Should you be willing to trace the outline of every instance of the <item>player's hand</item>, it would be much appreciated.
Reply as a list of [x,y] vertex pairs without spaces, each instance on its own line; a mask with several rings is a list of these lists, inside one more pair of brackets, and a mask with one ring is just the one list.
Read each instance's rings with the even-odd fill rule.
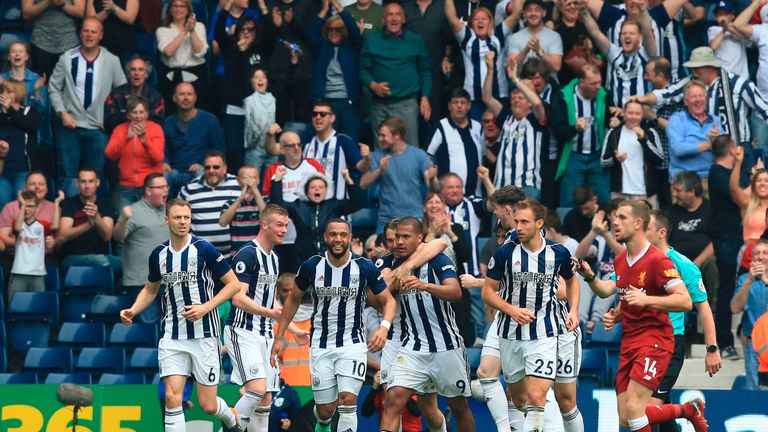
[[715,375],[722,367],[721,357],[718,349],[718,351],[712,352],[707,352],[705,358],[705,370],[709,375],[711,377]]
[[283,338],[274,338],[272,349],[270,355],[270,363],[272,367],[278,367],[278,359],[281,355],[283,350]]
[[476,173],[479,179],[486,181],[486,180],[490,181],[490,172],[488,168],[482,165],[477,168]]
[[462,288],[468,289],[471,288],[481,288],[484,280],[475,277],[469,274],[463,274],[459,276],[459,277]]
[[283,310],[283,306],[281,304],[275,303],[273,307],[273,309],[271,309],[272,313],[272,315],[270,318],[274,319],[275,321],[279,321],[281,315]]
[[761,278],[761,277],[765,272],[765,265],[761,263],[755,262],[757,261],[752,261],[750,265],[749,271],[749,275],[754,279],[756,280]]
[[386,171],[387,168],[391,160],[392,156],[391,155],[387,155],[383,157],[382,158],[379,163],[379,168],[382,172]]
[[620,314],[617,314],[614,308],[611,308],[608,312],[603,315],[603,323],[605,331],[611,331],[615,325],[620,322]]
[[120,318],[122,323],[126,325],[130,325],[133,323],[133,319],[135,315],[132,309],[123,309],[120,313]]
[[491,50],[489,50],[485,55],[484,59],[487,67],[490,69],[493,69],[495,65],[495,52]]
[[194,322],[200,319],[209,313],[210,311],[209,307],[204,304],[197,304],[195,305],[184,305],[185,312],[181,314],[186,320]]
[[299,329],[292,332],[293,335],[299,345],[302,346],[308,345],[310,342],[310,332],[306,330],[300,329]]
[[132,218],[132,210],[130,206],[126,206],[122,208],[122,213],[121,215],[123,219],[127,221],[128,220]]
[[195,173],[202,172],[204,169],[205,168],[201,165],[197,163],[192,163],[194,164],[191,164],[188,170],[188,172],[193,173]]
[[411,266],[403,264],[398,267],[392,271],[392,275],[398,285],[402,286],[403,282],[407,279],[412,276],[413,269]]
[[566,327],[569,332],[570,332],[576,329],[579,325],[579,320],[577,311],[573,310],[567,314],[566,319]]
[[417,289],[415,290],[425,291],[428,285],[415,276],[412,275],[400,281],[400,286],[405,289]]
[[514,307],[510,305],[510,308],[507,314],[512,317],[514,321],[521,325],[530,324],[535,318],[535,314],[529,310],[525,308]]
[[387,340],[388,330],[384,327],[380,326],[372,335],[368,343],[368,350],[373,353],[380,351],[384,346]]
[[60,118],[63,126],[70,129],[73,129],[77,127],[77,120],[71,115],[67,112],[65,111],[61,113]]
[[638,306],[643,307],[648,305],[648,297],[644,291],[633,286],[629,285],[627,292],[624,297],[628,304],[634,306]]
[[587,261],[580,259],[572,258],[572,264],[575,271],[585,279],[592,279],[595,275],[591,267]]

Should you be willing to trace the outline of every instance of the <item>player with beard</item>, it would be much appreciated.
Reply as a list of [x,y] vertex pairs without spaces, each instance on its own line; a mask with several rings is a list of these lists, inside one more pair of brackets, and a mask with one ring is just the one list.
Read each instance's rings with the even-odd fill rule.
[[[370,260],[352,254],[350,250],[351,228],[348,222],[342,219],[332,219],[326,226],[324,234],[327,250],[323,255],[315,255],[302,264],[296,276],[296,285],[299,289],[294,291],[286,298],[272,350],[271,358],[273,363],[282,351],[284,330],[293,318],[297,310],[304,292],[311,288],[315,307],[312,318],[310,365],[317,423],[315,432],[330,432],[330,421],[337,407],[339,412],[338,431],[353,432],[357,430],[357,397],[366,375],[367,351],[375,352],[382,349],[395,316],[396,304],[379,271]],[[383,317],[381,325],[369,339],[367,346],[363,313],[369,288],[373,293],[378,303],[382,305]]]

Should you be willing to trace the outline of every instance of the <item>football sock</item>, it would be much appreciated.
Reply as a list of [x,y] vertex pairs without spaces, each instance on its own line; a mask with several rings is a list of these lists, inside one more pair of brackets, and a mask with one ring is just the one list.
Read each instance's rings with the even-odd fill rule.
[[165,425],[164,430],[166,432],[186,432],[186,426],[185,417],[182,406],[174,408],[165,408],[164,425]]
[[651,427],[649,423],[649,418],[645,415],[641,417],[634,419],[629,419],[628,422],[629,429],[634,432],[651,432]]
[[230,428],[236,425],[237,421],[234,414],[230,409],[225,401],[221,397],[217,397],[217,411],[213,416],[218,419],[222,421],[226,427]]
[[239,425],[241,429],[245,430],[252,419],[255,409],[261,402],[264,395],[260,393],[251,391],[246,391],[238,401],[234,407],[239,418]]
[[656,424],[663,423],[678,418],[686,418],[694,415],[694,408],[689,404],[665,404],[663,405],[648,405],[646,409],[645,414],[648,419],[649,423]]
[[486,403],[499,432],[506,432],[510,431],[510,418],[507,409],[507,402],[503,387],[497,378],[484,378],[479,380],[483,391]]
[[526,432],[542,432],[544,429],[544,406],[528,406],[528,407],[523,430]]
[[508,402],[508,413],[510,428],[511,431],[522,431],[524,426],[525,418],[526,405],[525,404],[521,407],[515,406],[513,402]]
[[570,412],[562,414],[564,428],[565,432],[584,432],[584,425],[583,418],[580,412],[576,406]]

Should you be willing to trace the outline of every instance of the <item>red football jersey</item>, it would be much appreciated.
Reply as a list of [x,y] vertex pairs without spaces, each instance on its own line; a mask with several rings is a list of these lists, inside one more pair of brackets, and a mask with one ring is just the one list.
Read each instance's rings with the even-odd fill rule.
[[667,295],[666,289],[677,283],[682,283],[680,276],[672,261],[658,249],[647,242],[645,249],[630,263],[626,249],[619,254],[614,261],[617,287],[621,307],[623,330],[622,343],[642,339],[643,344],[657,344],[661,347],[671,349],[674,345],[673,329],[669,317],[669,313],[652,307],[630,306],[623,297],[631,284],[635,288],[642,289],[648,296],[663,296]]

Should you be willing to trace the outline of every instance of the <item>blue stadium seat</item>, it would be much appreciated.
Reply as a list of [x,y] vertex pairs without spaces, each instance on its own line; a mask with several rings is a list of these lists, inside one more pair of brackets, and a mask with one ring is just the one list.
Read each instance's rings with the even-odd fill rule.
[[2,26],[4,31],[13,30],[22,30],[25,26],[25,22],[22,17],[21,8],[21,0],[3,0],[0,4],[0,23]]
[[9,323],[8,328],[8,338],[10,351],[16,353],[21,354],[25,353],[32,348],[42,348],[47,347],[50,337],[50,326],[46,323],[24,322]]
[[25,358],[23,369],[24,372],[33,372],[41,374],[54,373],[72,373],[73,355],[71,348],[56,347],[54,348],[30,348]]
[[82,350],[78,358],[74,370],[82,372],[87,372],[95,374],[112,373],[120,374],[124,373],[125,367],[125,351],[121,348],[112,347],[108,348],[93,348],[87,347]]
[[19,40],[29,43],[30,39],[30,33],[18,31],[4,31],[0,33],[0,52],[6,53],[12,42]]
[[8,322],[25,321],[44,322],[50,325],[54,325],[58,323],[59,310],[59,303],[58,294],[54,292],[17,292],[11,300],[8,312]]
[[746,390],[746,376],[744,375],[738,375],[737,378],[736,376],[732,385],[731,390]]
[[102,385],[123,384],[145,384],[145,378],[143,374],[115,374],[107,373],[103,374],[99,380],[98,384]]
[[92,384],[92,378],[90,374],[86,373],[75,373],[71,374],[55,373],[49,373],[45,379],[44,384],[54,384],[71,383],[81,385],[88,385]]
[[350,215],[350,219],[355,231],[356,235],[361,231],[369,231],[373,232],[375,229],[377,224],[378,210],[373,208],[363,208]]
[[[5,308],[4,299],[6,295],[6,293],[4,287],[0,289],[0,321],[5,321]],[[2,281],[2,271],[0,271],[0,281]],[[4,282],[0,282],[1,285]]]
[[93,267],[73,266],[68,269],[64,281],[64,292],[71,293],[79,293],[92,295],[103,293],[112,293],[114,285],[114,277],[111,267]]
[[580,378],[590,378],[598,382],[599,387],[605,386],[609,381],[607,374],[608,372],[608,352],[604,349],[587,348],[587,349],[582,350],[582,356],[581,367],[579,375]]
[[619,351],[622,333],[622,329],[621,324],[616,325],[611,331],[606,331],[601,323],[597,325],[595,325],[588,342],[587,346],[590,348],[604,348],[610,351]]
[[32,373],[21,372],[23,373],[0,373],[0,385],[5,384],[37,384],[38,380],[37,375]]
[[4,320],[0,319],[0,348],[4,348],[6,345],[6,331],[5,324]]
[[87,318],[91,321],[110,323],[116,323],[120,322],[119,312],[122,310],[130,307],[133,301],[130,297],[126,296],[96,295],[93,299]]
[[137,348],[130,357],[127,368],[127,371],[131,373],[139,373],[147,375],[156,374],[158,371],[158,350],[155,348]]
[[93,295],[83,294],[64,294],[61,298],[62,308],[61,317],[63,322],[88,322],[87,316],[90,311],[94,298]]
[[562,223],[565,219],[566,214],[573,208],[567,207],[558,207],[556,210],[557,213],[561,222]]
[[76,349],[87,347],[105,347],[106,331],[104,323],[78,323],[64,322],[60,328],[57,340],[59,345],[70,346]]
[[136,323],[129,326],[122,324],[116,324],[111,331],[109,338],[109,345],[119,346],[129,349],[141,347],[151,348],[156,346],[158,338],[157,333],[157,326],[153,324]]
[[7,358],[6,351],[4,347],[0,347],[0,373],[2,373],[6,372],[7,368]]
[[61,280],[59,272],[57,266],[47,266],[46,269],[47,273],[45,277],[45,285],[47,291],[52,291],[59,292],[61,288]]

